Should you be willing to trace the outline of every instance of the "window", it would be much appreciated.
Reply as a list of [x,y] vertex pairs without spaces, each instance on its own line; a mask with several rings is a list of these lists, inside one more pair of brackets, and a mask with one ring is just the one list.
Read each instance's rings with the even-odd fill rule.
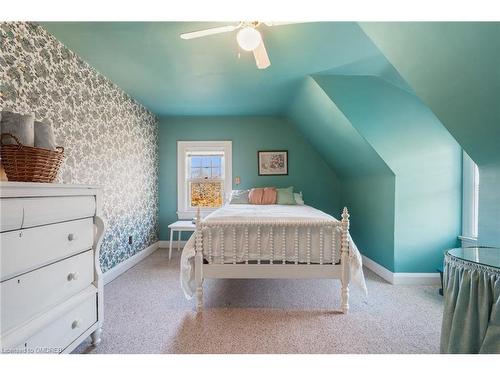
[[192,219],[196,214],[197,209],[200,208],[203,216],[222,206],[231,192],[232,187],[231,154],[231,141],[178,141],[178,210],[177,212],[179,219]]
[[188,197],[189,208],[217,208],[223,205],[224,181],[224,152],[187,152],[186,155],[188,168],[187,173]]
[[462,242],[466,242],[467,245],[471,245],[477,240],[478,232],[478,218],[479,184],[479,173],[477,165],[474,162],[464,151],[463,154],[463,187],[462,228]]

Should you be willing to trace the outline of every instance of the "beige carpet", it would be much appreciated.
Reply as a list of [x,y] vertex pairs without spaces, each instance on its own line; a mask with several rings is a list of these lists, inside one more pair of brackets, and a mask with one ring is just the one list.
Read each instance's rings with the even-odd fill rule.
[[359,291],[351,290],[350,313],[344,316],[335,311],[339,305],[339,280],[205,280],[205,312],[200,315],[195,314],[195,300],[188,301],[183,297],[179,282],[179,252],[168,263],[165,250],[161,249],[127,272],[105,286],[104,327],[101,345],[96,349],[90,348],[88,340],[76,349],[78,353],[438,353],[443,298],[438,295],[436,287],[410,286],[394,286],[385,282],[370,271],[365,270],[369,295],[366,302]]

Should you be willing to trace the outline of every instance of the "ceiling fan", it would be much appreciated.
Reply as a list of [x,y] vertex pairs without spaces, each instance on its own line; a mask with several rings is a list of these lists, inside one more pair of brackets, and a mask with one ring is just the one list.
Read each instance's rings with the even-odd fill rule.
[[[239,30],[236,36],[237,43],[244,51],[252,51],[254,55],[257,67],[260,69],[265,69],[271,65],[261,34],[257,29],[262,23],[258,21],[252,21],[248,22],[241,22],[236,25],[229,25],[217,27],[191,32],[181,34],[180,37],[187,40],[211,35]],[[264,22],[265,25],[269,26],[273,26],[289,24],[291,22]]]

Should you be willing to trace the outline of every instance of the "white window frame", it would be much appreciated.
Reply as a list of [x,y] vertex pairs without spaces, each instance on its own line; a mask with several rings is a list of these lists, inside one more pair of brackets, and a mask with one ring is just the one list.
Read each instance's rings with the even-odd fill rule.
[[477,243],[478,231],[478,224],[479,182],[479,174],[478,167],[465,151],[463,153],[463,186],[462,215],[462,235],[459,237],[462,242],[462,246],[473,246]]
[[[186,154],[189,152],[224,152],[224,185],[223,204],[225,204],[229,198],[232,190],[232,141],[177,141],[177,180],[178,184],[177,189],[178,200],[177,211],[177,215],[180,220],[193,219],[196,214],[196,209],[189,207],[187,187],[187,172]],[[200,208],[202,218],[216,210],[216,208]]]

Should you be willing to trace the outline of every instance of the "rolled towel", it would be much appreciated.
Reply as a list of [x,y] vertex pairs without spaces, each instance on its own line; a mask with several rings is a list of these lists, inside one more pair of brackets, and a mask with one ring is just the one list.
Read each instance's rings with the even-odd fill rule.
[[52,150],[56,150],[55,139],[52,126],[46,121],[43,122],[39,121],[34,121],[34,146],[40,148]]
[[[2,111],[0,126],[1,128],[1,133],[9,133],[17,137],[20,143],[26,146],[34,147],[34,115],[32,114],[26,115],[15,113],[8,111]],[[4,144],[16,144],[16,142],[10,137],[3,140]]]

